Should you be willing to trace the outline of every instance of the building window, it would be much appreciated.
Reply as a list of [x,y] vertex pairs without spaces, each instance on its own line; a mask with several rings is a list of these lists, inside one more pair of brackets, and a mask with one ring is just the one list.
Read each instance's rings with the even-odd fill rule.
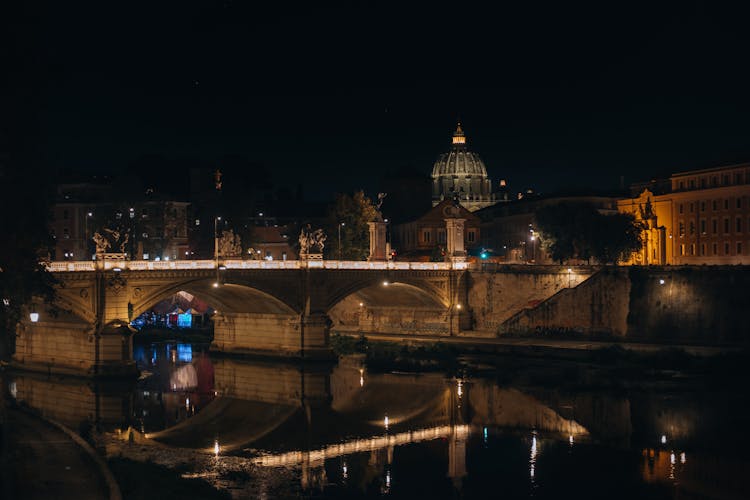
[[469,230],[471,231],[468,231],[468,240],[471,244],[472,243],[475,241],[475,233],[473,230]]
[[685,244],[680,244],[680,255],[683,256],[685,255]]
[[718,255],[718,244],[714,242],[712,245],[712,249],[713,255]]
[[736,242],[736,255],[742,255],[742,243],[740,242]]
[[717,212],[718,208],[717,200],[713,200],[712,203],[712,210]]
[[678,228],[679,233],[678,233],[680,237],[684,237],[685,233],[685,228],[684,221],[679,221],[679,230]]
[[429,243],[430,241],[430,235],[429,231],[424,231],[423,234],[423,238],[424,242]]
[[700,254],[701,256],[705,256],[706,254],[706,247],[705,243],[701,243],[700,250]]
[[743,198],[740,197],[736,198],[736,207],[737,209],[741,209],[742,207],[742,199]]
[[689,182],[689,187],[690,189],[694,189],[695,187],[695,180],[693,179],[692,178]]
[[706,180],[705,178],[701,178],[700,181],[700,185],[701,189],[707,188],[706,187]]
[[63,210],[63,220],[65,220],[69,219],[69,211],[67,210]]
[[727,242],[725,242],[724,245],[724,255],[729,255],[730,253],[730,244]]
[[718,178],[717,176],[713,176],[711,179],[711,184],[714,188],[715,187],[718,185]]
[[730,232],[730,223],[729,218],[724,218],[724,233],[727,234]]
[[695,255],[696,251],[696,244],[694,243],[693,242],[690,246],[690,255],[693,256]]
[[735,173],[734,176],[734,180],[736,185],[738,185],[742,183],[742,174],[740,173]]
[[689,233],[690,235],[694,235],[695,233],[695,225],[694,221],[690,221],[689,226]]
[[722,181],[723,185],[729,185],[729,176],[728,174],[724,174],[722,177]]
[[68,228],[64,228],[63,231],[63,238],[65,239],[69,239],[70,237],[69,229]]
[[689,204],[689,209],[690,213],[693,213],[694,211],[694,204],[692,203]]
[[742,221],[741,217],[737,217],[736,220],[736,229],[735,227],[736,233],[741,233],[742,231]]
[[717,234],[718,230],[718,223],[717,219],[713,219],[712,222],[712,232],[713,234]]
[[705,212],[706,204],[705,206],[705,201],[702,201],[700,204],[700,210],[701,212]]
[[706,221],[705,219],[701,219],[700,224],[700,228],[701,234],[706,234]]
[[684,212],[684,206],[681,202],[681,204],[679,204],[679,214],[683,214]]
[[724,202],[724,210],[728,210],[729,208],[729,199],[725,199]]
[[680,190],[684,190],[685,186],[684,181],[680,181],[679,184],[679,188]]

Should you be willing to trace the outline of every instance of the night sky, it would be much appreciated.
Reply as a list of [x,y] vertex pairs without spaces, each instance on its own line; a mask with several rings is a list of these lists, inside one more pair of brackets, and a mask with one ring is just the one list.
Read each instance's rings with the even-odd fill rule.
[[94,173],[123,172],[145,155],[165,157],[171,166],[168,175],[181,176],[181,164],[217,165],[226,155],[238,155],[271,172],[277,185],[305,184],[306,197],[323,199],[335,192],[362,188],[373,194],[384,172],[410,167],[429,175],[436,155],[447,150],[457,118],[463,122],[470,148],[481,155],[494,182],[506,177],[514,190],[530,188],[545,192],[574,187],[608,189],[658,175],[750,160],[750,33],[747,13],[726,3],[708,2],[523,2],[491,9],[467,2],[406,6],[406,2],[288,3],[225,1],[74,2],[26,2],[5,16],[6,94],[34,123],[33,141],[47,169],[70,168]]

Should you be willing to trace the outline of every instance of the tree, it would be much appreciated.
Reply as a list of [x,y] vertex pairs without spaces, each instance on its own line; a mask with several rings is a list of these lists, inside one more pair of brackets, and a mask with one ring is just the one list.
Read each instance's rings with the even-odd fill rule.
[[575,258],[587,261],[594,257],[601,264],[614,263],[641,249],[641,226],[631,214],[603,215],[590,203],[561,203],[544,207],[535,212],[537,225],[542,234],[544,249],[561,265],[564,261]]
[[50,304],[55,300],[55,280],[52,274],[47,271],[45,264],[51,248],[51,243],[47,228],[48,199],[45,186],[40,186],[35,175],[28,169],[12,168],[0,159],[0,213],[5,214],[0,219],[0,234],[2,238],[0,245],[0,357],[5,357],[13,352],[16,326],[34,299]]
[[542,246],[551,256],[555,260],[561,263],[572,258],[589,259],[591,255],[591,236],[596,219],[599,214],[593,205],[585,203],[562,203],[555,205],[551,205],[540,208],[535,215],[537,226],[541,234]]
[[619,213],[611,215],[599,215],[592,241],[593,256],[602,264],[615,263],[619,260],[624,260],[632,253],[640,250],[642,246],[642,223],[637,222],[632,214]]
[[341,236],[341,260],[366,260],[369,254],[369,229],[368,222],[375,221],[379,214],[371,199],[366,196],[361,189],[352,195],[342,194],[337,195],[335,202],[329,211],[326,232],[328,236],[327,244],[324,250],[326,258],[333,259],[339,259],[339,229]]

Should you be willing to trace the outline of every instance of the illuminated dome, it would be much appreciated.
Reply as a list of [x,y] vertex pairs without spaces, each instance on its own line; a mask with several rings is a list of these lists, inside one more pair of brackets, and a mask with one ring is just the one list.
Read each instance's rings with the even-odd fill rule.
[[491,192],[491,184],[484,164],[480,157],[467,149],[466,138],[459,122],[453,135],[450,151],[439,156],[433,167],[432,175],[433,183],[433,206],[445,199],[452,199],[457,193],[462,205],[472,211],[491,205],[495,203],[494,197]]

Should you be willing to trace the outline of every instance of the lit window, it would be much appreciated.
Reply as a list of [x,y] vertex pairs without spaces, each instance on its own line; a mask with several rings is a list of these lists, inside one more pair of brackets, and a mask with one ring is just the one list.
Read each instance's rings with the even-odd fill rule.
[[685,255],[685,244],[680,244],[680,255],[683,256]]

